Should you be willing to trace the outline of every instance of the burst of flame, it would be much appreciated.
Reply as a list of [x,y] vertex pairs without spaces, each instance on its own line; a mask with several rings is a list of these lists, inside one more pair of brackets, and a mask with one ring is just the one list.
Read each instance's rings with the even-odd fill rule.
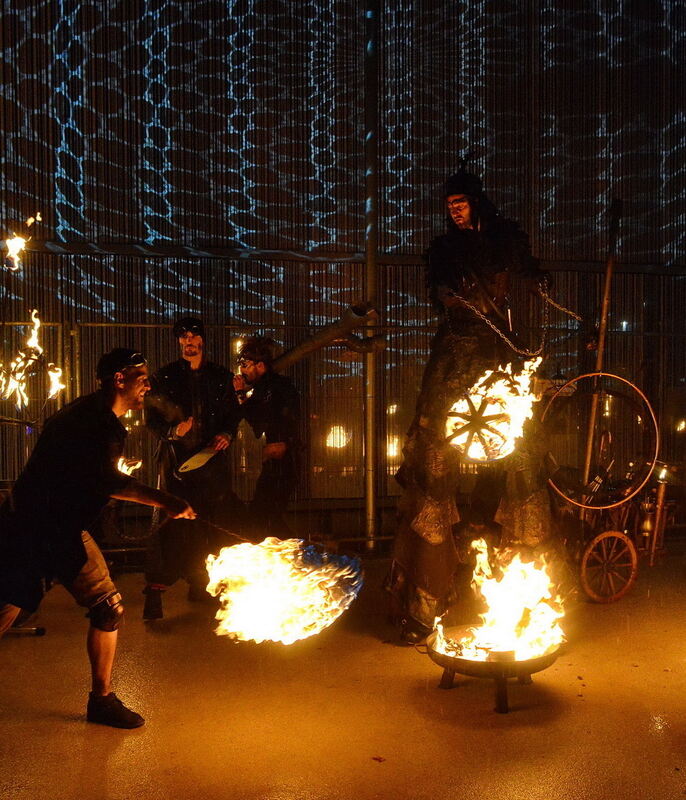
[[[11,238],[5,240],[5,244],[7,248],[6,260],[10,262],[9,269],[12,271],[18,271],[21,266],[21,260],[20,255],[28,240],[29,239],[14,234]],[[43,221],[40,212],[36,212],[35,216],[30,217],[25,221],[28,228],[37,221]]]
[[497,371],[489,370],[468,390],[467,396],[454,403],[449,412],[446,422],[446,436],[450,444],[458,449],[469,459],[475,461],[492,461],[504,458],[514,451],[517,439],[521,436],[525,421],[531,417],[536,398],[531,388],[533,376],[541,361],[540,357],[526,362],[520,373],[513,373],[512,363]]
[[486,661],[491,652],[514,652],[515,660],[526,660],[546,654],[559,646],[564,640],[564,634],[559,624],[563,611],[560,598],[554,595],[554,587],[545,563],[538,561],[523,562],[520,553],[501,553],[499,557],[507,559],[507,563],[501,565],[501,574],[496,577],[493,573],[489,559],[487,543],[482,538],[471,544],[477,554],[472,584],[476,592],[486,601],[488,609],[482,616],[482,624],[470,630],[468,636],[458,642],[445,638],[440,618],[436,620],[437,637],[434,647],[437,651],[471,660]]
[[20,255],[23,249],[26,244],[27,240],[21,236],[13,235],[13,237],[5,240],[5,244],[7,248],[6,260],[10,262],[9,269],[12,271],[18,271],[21,266],[21,262]]
[[220,598],[221,606],[216,616],[219,623],[215,631],[219,635],[226,635],[235,640],[273,641],[289,644],[318,633],[332,623],[354,600],[362,585],[362,576],[359,562],[355,559],[321,553],[297,539],[280,540],[271,536],[258,544],[245,543],[223,548],[217,556],[209,554],[206,564],[209,576],[207,591]]
[[11,399],[14,394],[16,408],[21,409],[28,405],[29,399],[26,389],[26,383],[31,368],[39,359],[43,351],[38,339],[38,331],[41,324],[36,308],[31,313],[32,329],[24,349],[20,351],[16,358],[11,362],[9,370],[4,376],[2,383],[3,387],[2,395],[3,399]]
[[117,469],[121,472],[127,475],[131,475],[133,472],[141,467],[143,463],[141,459],[119,457],[117,465]]
[[57,397],[60,391],[66,388],[64,383],[62,381],[63,370],[50,361],[47,368],[49,383],[48,399],[53,399]]

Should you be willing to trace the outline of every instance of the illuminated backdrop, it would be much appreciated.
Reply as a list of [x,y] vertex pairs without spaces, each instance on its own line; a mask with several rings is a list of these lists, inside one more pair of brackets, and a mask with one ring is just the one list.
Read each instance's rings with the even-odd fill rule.
[[[90,371],[98,348],[141,334],[132,324],[167,325],[179,312],[196,312],[237,334],[258,329],[273,333],[287,345],[339,315],[346,305],[364,296],[364,266],[353,258],[364,251],[364,2],[285,0],[126,0],[101,3],[65,0],[6,3],[1,23],[3,163],[0,179],[0,225],[20,234],[23,220],[40,209],[44,220],[32,229],[37,251],[28,255],[22,273],[1,273],[2,320],[20,322],[35,305],[46,319],[67,325],[121,323],[127,328],[83,328],[79,364],[82,391],[90,387]],[[384,409],[397,399],[403,407],[388,431],[399,437],[410,416],[433,319],[424,289],[420,254],[443,225],[439,186],[468,149],[494,203],[529,230],[534,251],[556,274],[556,293],[590,317],[599,304],[599,277],[607,245],[607,209],[614,195],[624,199],[618,258],[627,274],[617,277],[608,365],[667,393],[679,390],[683,379],[686,120],[682,97],[686,57],[686,15],[682,4],[664,0],[588,4],[561,0],[526,4],[504,0],[387,0],[381,12],[379,91],[380,138],[380,309],[391,343],[384,360]],[[329,354],[301,367],[297,378],[309,388],[312,425],[328,430],[337,423],[342,397],[359,401],[361,361]],[[559,318],[553,364],[574,371],[582,345],[574,327]],[[355,473],[352,488],[324,488],[321,494],[359,494],[360,438],[342,467]],[[153,363],[173,356],[173,342],[149,340]],[[313,264],[302,256],[315,252],[331,258]],[[347,402],[348,426],[362,426]]]

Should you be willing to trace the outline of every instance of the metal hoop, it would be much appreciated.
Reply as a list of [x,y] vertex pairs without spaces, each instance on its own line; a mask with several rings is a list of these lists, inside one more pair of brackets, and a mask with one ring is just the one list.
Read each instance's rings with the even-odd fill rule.
[[567,496],[553,483],[552,479],[548,479],[549,484],[559,496],[573,505],[586,510],[595,511],[613,508],[629,501],[640,492],[648,481],[656,464],[658,457],[660,441],[657,419],[650,403],[644,393],[632,382],[615,374],[604,372],[591,372],[573,378],[561,386],[550,399],[541,417],[542,423],[556,398],[568,387],[585,378],[594,377],[615,379],[625,384],[635,391],[640,397],[649,411],[655,433],[655,447],[650,466],[645,477],[633,491],[625,497],[614,503],[603,505],[590,505],[579,502]]

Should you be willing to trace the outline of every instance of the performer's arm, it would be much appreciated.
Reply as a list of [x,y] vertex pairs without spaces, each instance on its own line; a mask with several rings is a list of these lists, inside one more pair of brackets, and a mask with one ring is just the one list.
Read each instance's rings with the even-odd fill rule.
[[164,509],[171,518],[195,519],[196,514],[190,505],[184,500],[176,496],[163,491],[146,486],[133,478],[128,484],[110,495],[114,499],[125,500]]

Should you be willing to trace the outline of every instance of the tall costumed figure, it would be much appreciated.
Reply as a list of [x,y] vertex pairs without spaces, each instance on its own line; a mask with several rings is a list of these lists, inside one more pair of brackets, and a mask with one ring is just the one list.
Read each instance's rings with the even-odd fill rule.
[[[403,451],[404,460],[396,476],[403,490],[399,502],[393,561],[387,584],[392,600],[392,617],[401,627],[401,637],[408,642],[419,642],[432,629],[435,618],[446,611],[459,561],[457,537],[462,529],[493,521],[509,477],[501,468],[481,467],[466,510],[469,516],[461,525],[457,502],[463,456],[446,435],[446,420],[456,399],[464,397],[486,372],[511,363],[513,372],[534,355],[519,343],[510,321],[522,316],[510,307],[510,285],[513,280],[524,280],[533,292],[545,288],[548,278],[531,254],[528,236],[515,222],[501,216],[484,193],[480,178],[466,170],[463,162],[458,172],[447,179],[443,192],[447,211],[447,232],[433,239],[426,254],[426,274],[431,300],[441,319],[423,375],[415,416],[408,432]],[[545,493],[545,480],[535,487]],[[535,492],[531,486],[527,488],[528,497]]]

